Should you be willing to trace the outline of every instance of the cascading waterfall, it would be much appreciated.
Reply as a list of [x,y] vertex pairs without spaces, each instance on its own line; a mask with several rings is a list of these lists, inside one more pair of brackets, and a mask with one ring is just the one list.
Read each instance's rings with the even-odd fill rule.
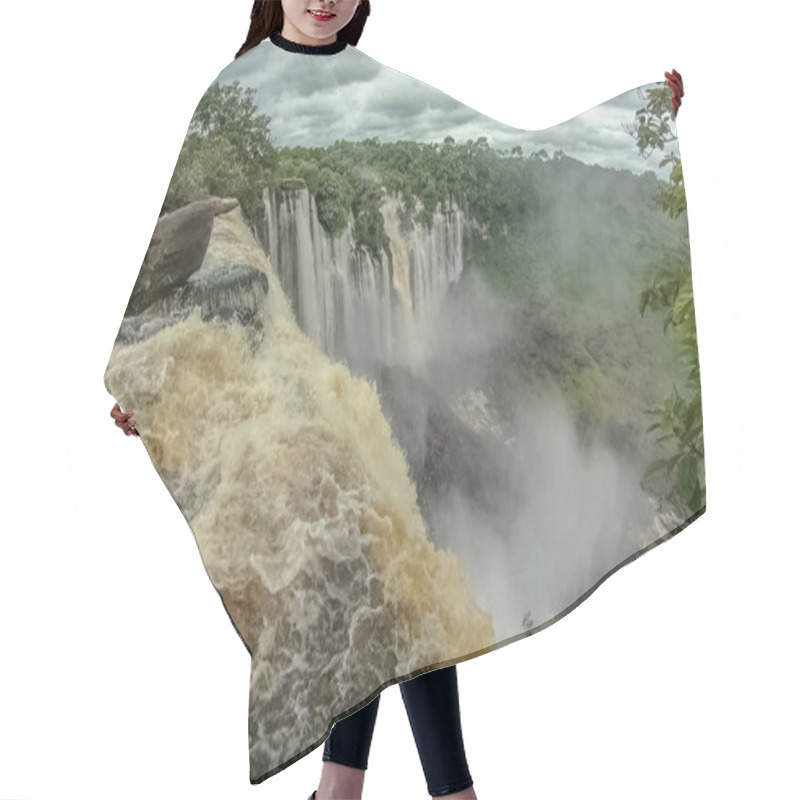
[[[439,549],[453,551],[469,575],[471,591],[483,608],[491,608],[494,631],[501,638],[517,632],[526,609],[531,626],[553,617],[596,581],[598,575],[676,525],[673,512],[656,510],[657,499],[642,491],[640,455],[619,453],[599,440],[591,444],[581,440],[571,412],[556,388],[544,381],[512,396],[498,375],[516,374],[513,358],[504,362],[502,343],[512,342],[511,354],[523,332],[481,282],[480,271],[470,272],[470,287],[464,281],[469,270],[466,242],[471,228],[482,229],[464,208],[451,201],[437,204],[430,228],[406,216],[400,197],[387,193],[380,207],[390,248],[378,258],[355,243],[353,217],[340,236],[330,237],[318,220],[316,203],[302,180],[292,180],[264,193],[265,219],[260,239],[301,328],[330,359],[346,361],[349,372],[377,381],[385,414],[407,458],[430,539]],[[501,415],[491,397],[495,390],[515,407]],[[563,505],[564,496],[583,497],[573,516]],[[447,295],[458,284],[457,300]],[[547,347],[546,340],[526,345]]]
[[286,181],[278,190],[264,190],[265,217],[261,243],[295,312],[298,324],[330,358],[345,359],[353,369],[376,363],[415,365],[425,358],[440,304],[449,287],[458,281],[464,271],[465,212],[452,200],[437,204],[431,226],[408,221],[401,235],[404,213],[398,196],[387,193],[381,208],[389,241],[389,253],[382,252],[379,258],[355,242],[352,215],[340,236],[329,236],[319,221],[316,202],[302,181]]

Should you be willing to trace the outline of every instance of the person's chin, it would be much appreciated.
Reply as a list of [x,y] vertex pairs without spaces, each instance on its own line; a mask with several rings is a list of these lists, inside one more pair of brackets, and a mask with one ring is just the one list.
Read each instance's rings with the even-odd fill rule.
[[333,35],[338,38],[338,31],[331,33],[326,33],[323,35],[321,35],[319,30],[314,30],[312,25],[312,29],[301,29],[304,34],[310,37],[315,40],[314,44],[322,44],[324,40]]

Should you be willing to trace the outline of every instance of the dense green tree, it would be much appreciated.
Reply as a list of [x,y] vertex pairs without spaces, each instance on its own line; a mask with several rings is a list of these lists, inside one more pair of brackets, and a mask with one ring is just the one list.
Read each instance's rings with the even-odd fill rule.
[[201,99],[191,120],[162,209],[163,214],[199,198],[210,195],[234,196],[239,200],[246,218],[253,221],[263,216],[262,190],[267,181],[267,175],[277,164],[277,153],[270,143],[269,116],[258,113],[253,98],[256,92],[254,88],[243,89],[238,82],[225,85],[214,82]]
[[[669,454],[652,462],[645,471],[644,480],[664,469],[673,479],[673,489],[669,498],[681,502],[692,512],[698,511],[705,503],[704,449],[697,336],[688,237],[684,235],[677,250],[660,257],[652,266],[650,274],[640,296],[640,312],[643,316],[647,309],[663,314],[664,332],[673,329],[680,343],[682,360],[686,368],[686,397],[673,385],[673,390],[659,406],[646,410],[656,419],[647,431],[660,433],[658,441],[667,443]],[[646,104],[636,112],[636,127],[628,130],[636,140],[641,155],[648,158],[656,149],[662,150],[677,137],[672,128],[671,89],[665,86],[646,90]],[[668,181],[658,189],[655,198],[662,211],[673,219],[687,213],[681,159],[675,152],[667,152],[661,159],[659,166],[672,165]]]
[[353,188],[345,176],[340,172],[325,166],[320,170],[318,191],[316,197],[318,219],[323,227],[333,236],[337,236],[345,230],[354,196]]

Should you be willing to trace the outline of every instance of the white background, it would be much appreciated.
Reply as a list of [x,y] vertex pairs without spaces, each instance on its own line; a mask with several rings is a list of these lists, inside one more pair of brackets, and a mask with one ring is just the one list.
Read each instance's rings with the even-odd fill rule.
[[[797,772],[797,513],[796,351],[797,227],[796,66],[789,61],[791,26],[775,1],[740,7],[722,2],[495,3],[376,0],[360,48],[379,61],[426,81],[504,123],[534,129],[552,126],[677,67],[685,79],[685,98],[677,119],[687,192],[705,424],[708,512],[689,528],[616,574],[559,623],[519,643],[458,665],[464,738],[478,798],[582,799],[794,798],[800,796]],[[0,799],[306,798],[318,784],[322,747],[259,786],[249,784],[247,725],[249,660],[205,571],[192,535],[140,442],[115,428],[102,375],[193,111],[206,88],[234,56],[248,30],[251,0],[7,3],[2,7],[3,116],[2,400],[3,520],[0,553]],[[383,691],[363,798],[426,798],[425,783],[398,686]]]

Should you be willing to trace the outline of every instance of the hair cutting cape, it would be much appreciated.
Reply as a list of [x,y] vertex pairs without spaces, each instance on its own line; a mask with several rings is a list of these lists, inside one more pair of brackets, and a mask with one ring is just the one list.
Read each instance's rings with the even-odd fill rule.
[[485,653],[532,635],[569,613],[615,571],[680,531],[706,511],[699,369],[685,199],[671,91],[662,80],[633,89],[547,130],[525,130],[504,124],[415,79],[382,65],[351,45],[332,53],[290,50],[267,38],[223,69],[197,105],[105,370],[104,385],[125,410],[133,410],[143,445],[196,539],[204,567],[251,659],[249,714],[250,782],[259,784],[322,744],[336,722],[363,707],[387,686]]

